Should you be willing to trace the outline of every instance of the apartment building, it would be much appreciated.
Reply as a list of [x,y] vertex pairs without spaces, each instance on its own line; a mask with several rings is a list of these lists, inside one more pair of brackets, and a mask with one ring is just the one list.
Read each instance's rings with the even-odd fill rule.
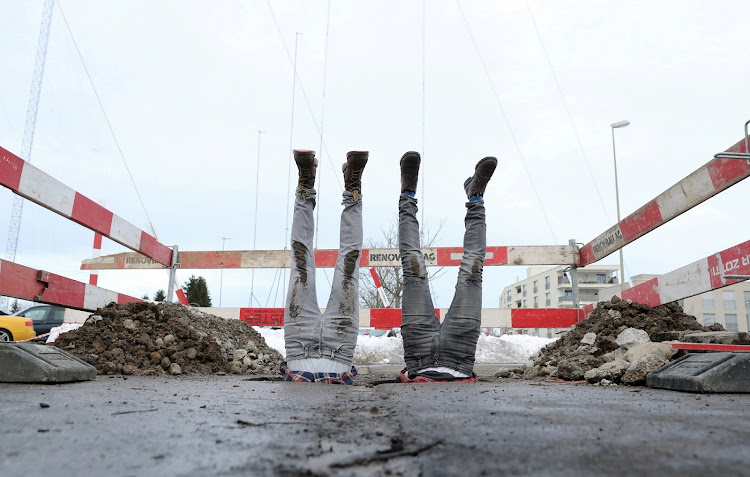
[[[573,290],[567,266],[555,267],[531,267],[527,269],[527,278],[504,288],[499,303],[500,308],[574,308]],[[619,290],[616,272],[620,269],[615,265],[591,265],[577,269],[580,307],[599,301],[599,292],[608,288],[615,287]],[[538,336],[554,337],[560,329],[542,329],[518,330],[507,330],[504,332],[527,334]]]

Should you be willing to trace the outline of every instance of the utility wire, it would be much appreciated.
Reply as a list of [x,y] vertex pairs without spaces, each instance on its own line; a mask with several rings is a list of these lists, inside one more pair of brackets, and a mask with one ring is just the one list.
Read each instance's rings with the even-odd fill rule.
[[57,5],[67,29],[73,42],[78,55],[86,74],[92,89],[95,95],[108,127],[127,172],[150,226],[151,230],[154,234],[154,237],[158,240],[155,229],[134,179],[109,119],[104,107],[82,55],[71,29],[68,23],[59,0],[58,0]]
[[507,116],[498,95],[480,50],[475,39],[470,26],[461,6],[460,0],[456,0],[457,5],[463,19],[469,35],[478,55],[496,101],[518,153],[528,177],[531,185],[544,216],[555,243],[558,243],[547,214],[532,178],[524,156],[521,151],[520,147],[511,127]]
[[570,124],[577,141],[580,150],[596,192],[598,196],[608,225],[611,223],[605,207],[603,199],[594,176],[586,153],[581,141],[580,136],[571,115],[567,102],[563,93],[554,68],[550,59],[548,53],[541,36],[533,13],[527,0],[524,3],[531,18],[532,24],[538,40],[543,52],[556,86],[558,92],[565,110]]
[[[322,135],[321,130],[307,96],[301,80],[299,77],[297,72],[295,70],[295,75],[300,89],[309,111],[312,120],[319,135]],[[271,15],[281,39],[284,49],[291,64],[293,65],[294,61],[285,41],[273,9],[270,4],[270,0],[266,0]],[[336,168],[333,163],[325,142],[322,141],[324,151],[333,170],[336,171]],[[341,190],[343,191],[343,186],[339,177],[334,174]]]

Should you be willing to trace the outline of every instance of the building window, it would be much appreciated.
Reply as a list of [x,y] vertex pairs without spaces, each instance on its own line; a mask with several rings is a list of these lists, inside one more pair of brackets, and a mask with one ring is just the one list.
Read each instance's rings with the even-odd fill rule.
[[722,291],[723,306],[725,310],[736,310],[736,304],[735,295],[734,291]]
[[545,289],[548,290],[550,289],[550,276],[546,276],[548,277],[545,277]]
[[744,291],[744,302],[745,308],[746,310],[750,310],[750,291]]
[[533,281],[533,291],[534,293],[538,293],[538,283],[535,279],[535,281]]
[[597,274],[597,283],[600,284],[605,284],[606,282],[606,275],[604,274]]
[[546,306],[551,306],[551,295],[548,291],[546,294]]
[[512,299],[511,296],[511,292],[509,289],[507,292],[507,302],[510,303]]
[[712,310],[714,309],[714,297],[712,292],[708,292],[701,295],[702,307],[703,309]]
[[527,300],[524,299],[523,302],[523,308],[527,308]]
[[572,297],[573,295],[573,294],[572,290],[565,290],[564,292],[564,296],[567,297]]
[[541,336],[540,335],[539,328],[535,328],[534,332],[534,336],[537,337]]
[[704,326],[708,326],[707,327],[712,325],[716,322],[715,315],[714,313],[703,313],[703,318]]
[[516,304],[517,308],[521,308],[522,303],[520,300],[516,302]]
[[522,296],[525,297],[527,296],[527,286],[524,284],[522,287]]
[[534,308],[538,308],[538,297],[536,296],[534,296]]
[[727,331],[732,331],[736,332],[738,331],[738,327],[737,314],[725,314],[725,327]]

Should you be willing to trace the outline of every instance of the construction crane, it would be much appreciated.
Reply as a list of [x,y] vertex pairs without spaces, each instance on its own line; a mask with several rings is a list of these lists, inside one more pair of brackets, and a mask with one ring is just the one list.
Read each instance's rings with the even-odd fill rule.
[[[30,163],[32,150],[40,96],[46,60],[49,36],[55,0],[45,0],[38,41],[34,71],[31,84],[31,88],[27,111],[25,127],[20,157]],[[8,261],[15,262],[19,234],[23,208],[24,199],[15,195],[12,209],[8,234],[5,259]],[[8,297],[2,297],[0,308],[8,310]]]

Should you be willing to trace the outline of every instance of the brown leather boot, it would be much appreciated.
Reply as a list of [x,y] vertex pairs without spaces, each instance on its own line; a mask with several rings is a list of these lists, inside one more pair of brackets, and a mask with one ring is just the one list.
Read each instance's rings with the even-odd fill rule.
[[401,177],[401,192],[410,191],[408,192],[416,193],[418,182],[418,175],[421,162],[421,158],[418,152],[412,151],[407,151],[402,157],[400,161]]
[[354,202],[358,202],[361,191],[361,179],[362,173],[367,163],[369,155],[369,151],[349,151],[347,154],[347,162],[343,164],[342,168],[344,178],[345,190],[352,192]]
[[298,189],[303,199],[307,199],[307,194],[314,188],[316,175],[316,170],[318,162],[315,158],[315,151],[309,150],[293,150],[294,158],[298,168]]
[[488,156],[480,160],[475,167],[475,173],[464,182],[464,188],[469,199],[475,196],[483,196],[486,187],[496,168],[498,161],[495,157]]

